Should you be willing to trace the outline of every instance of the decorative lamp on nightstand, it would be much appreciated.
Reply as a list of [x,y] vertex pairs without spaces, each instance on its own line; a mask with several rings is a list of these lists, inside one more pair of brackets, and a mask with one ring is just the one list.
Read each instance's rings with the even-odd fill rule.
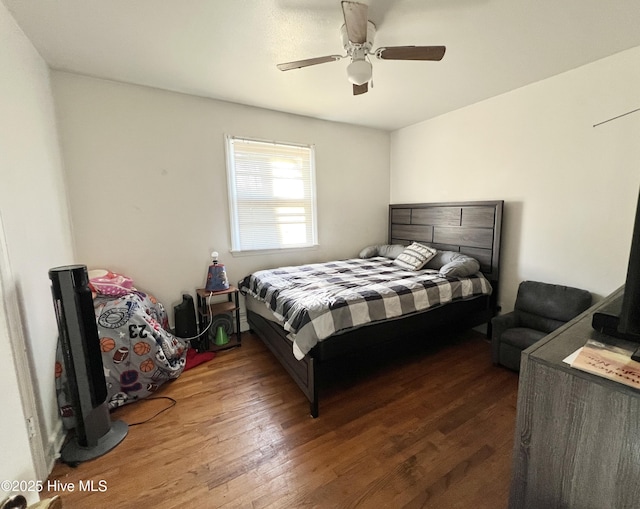
[[215,251],[211,253],[212,259],[212,263],[209,267],[208,272],[206,286],[206,290],[210,292],[215,292],[230,289],[225,267],[223,264],[218,263],[218,252]]

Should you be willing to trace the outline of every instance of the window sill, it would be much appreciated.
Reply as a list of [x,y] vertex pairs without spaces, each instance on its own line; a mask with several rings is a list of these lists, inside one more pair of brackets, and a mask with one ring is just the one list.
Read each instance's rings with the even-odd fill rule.
[[287,253],[305,251],[313,251],[318,249],[320,245],[316,244],[312,246],[289,248],[268,249],[260,250],[244,250],[246,251],[231,250],[230,252],[233,257],[256,256],[261,256],[266,255]]

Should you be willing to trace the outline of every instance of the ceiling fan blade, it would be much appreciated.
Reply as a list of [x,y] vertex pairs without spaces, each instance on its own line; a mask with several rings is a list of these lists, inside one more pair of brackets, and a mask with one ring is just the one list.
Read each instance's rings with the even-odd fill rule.
[[329,56],[319,57],[277,64],[277,68],[282,71],[285,71],[314,65],[319,64],[330,62],[342,59],[344,57],[340,55],[331,55]]
[[353,44],[364,44],[367,40],[368,16],[368,6],[359,2],[347,1],[342,1],[342,7],[348,38]]
[[397,47],[388,47],[378,48],[375,52],[376,56],[381,59],[404,60],[427,60],[438,61],[442,59],[445,53],[446,47],[444,46],[399,46]]
[[368,92],[368,83],[363,83],[365,84],[359,85],[354,84],[353,87],[353,95],[360,95]]

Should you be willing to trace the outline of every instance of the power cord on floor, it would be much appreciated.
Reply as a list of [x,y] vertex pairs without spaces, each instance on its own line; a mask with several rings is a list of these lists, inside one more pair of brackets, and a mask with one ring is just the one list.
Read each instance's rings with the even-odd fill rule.
[[177,404],[177,401],[173,398],[166,396],[156,396],[158,397],[147,398],[141,401],[157,400],[164,399],[171,401],[170,405],[162,409],[152,416],[145,420],[129,424],[127,425],[130,427],[139,425],[147,423],[155,418],[164,412],[168,410]]

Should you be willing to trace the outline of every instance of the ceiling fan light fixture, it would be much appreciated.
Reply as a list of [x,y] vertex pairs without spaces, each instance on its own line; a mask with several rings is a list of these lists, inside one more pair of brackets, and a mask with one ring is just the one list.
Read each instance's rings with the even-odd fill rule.
[[372,67],[371,63],[366,60],[362,59],[354,60],[347,66],[347,72],[348,80],[353,84],[358,85],[362,85],[370,80],[372,76]]
[[346,55],[331,55],[277,64],[277,68],[282,71],[286,71],[347,58],[351,60],[347,68],[347,77],[352,86],[354,95],[359,95],[367,93],[370,85],[373,86],[372,77],[372,65],[369,59],[369,55],[375,55],[378,59],[389,60],[439,61],[444,57],[446,46],[399,46],[381,47],[372,51],[377,26],[367,18],[370,0],[366,3],[355,0],[345,0],[341,2],[343,14],[344,23],[340,28],[340,35]]

